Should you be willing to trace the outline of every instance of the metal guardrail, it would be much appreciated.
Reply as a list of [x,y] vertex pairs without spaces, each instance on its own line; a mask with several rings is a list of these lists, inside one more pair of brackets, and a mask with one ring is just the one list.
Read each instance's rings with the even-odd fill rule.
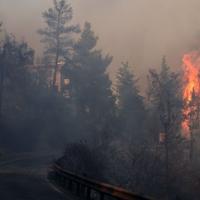
[[49,174],[49,178],[54,180],[55,182],[56,183],[64,189],[73,192],[82,199],[85,199],[92,200],[92,193],[96,192],[95,193],[98,200],[106,200],[107,198],[111,199],[124,200],[150,200],[150,198],[142,197],[126,190],[118,187],[113,186],[109,184],[99,182],[73,173],[65,170],[60,167],[61,166],[55,165],[52,167],[52,171]]

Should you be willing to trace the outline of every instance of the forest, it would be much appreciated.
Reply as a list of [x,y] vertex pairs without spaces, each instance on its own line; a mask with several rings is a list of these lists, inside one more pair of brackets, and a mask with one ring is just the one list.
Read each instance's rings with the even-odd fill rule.
[[97,47],[98,38],[89,22],[85,22],[84,27],[72,23],[73,15],[73,8],[67,0],[54,0],[51,8],[43,12],[41,17],[44,23],[44,27],[38,27],[38,34],[44,47],[43,55],[40,59],[35,57],[35,50],[24,40],[19,41],[9,30],[5,30],[3,20],[0,26],[0,137],[0,156],[12,152],[16,153],[33,152],[37,153],[54,152],[58,155],[56,162],[63,167],[77,174],[81,174],[96,180],[101,181],[125,188],[130,191],[157,199],[181,199],[186,200],[199,199],[200,195],[200,161],[199,156],[200,150],[199,146],[200,142],[199,132],[200,124],[200,54],[195,50],[183,55],[183,67],[179,70],[175,70],[169,66],[166,57],[157,57],[160,62],[160,69],[149,68],[146,78],[146,84],[144,88],[140,88],[139,79],[134,68],[127,60],[122,61],[114,78],[110,76],[108,69],[114,58]]

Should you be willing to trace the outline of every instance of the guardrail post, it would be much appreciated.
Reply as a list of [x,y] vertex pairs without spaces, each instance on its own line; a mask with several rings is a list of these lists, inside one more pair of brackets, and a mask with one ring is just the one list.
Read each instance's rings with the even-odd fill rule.
[[80,183],[77,182],[76,185],[76,190],[77,196],[80,196]]
[[100,193],[100,200],[104,200],[104,193]]
[[86,195],[87,199],[87,200],[91,200],[91,188],[87,187],[87,195],[86,193],[87,197]]
[[66,183],[66,181],[65,177],[61,177],[61,185],[64,187]]
[[71,192],[72,188],[72,180],[69,179],[68,182],[68,188]]
[[82,196],[85,196],[85,187],[82,183],[80,186],[80,193],[84,195]]
[[62,186],[67,189],[73,194],[75,193],[75,194],[84,198],[84,199],[91,200],[93,199],[93,191],[95,192],[94,195],[96,199],[96,195],[97,196],[99,200],[104,200],[110,197],[117,200],[130,199],[146,200],[150,198],[144,198],[127,191],[127,190],[120,188],[107,184],[103,184],[100,182],[79,176],[71,172],[66,171],[59,167],[60,166],[55,166],[54,172],[50,172],[49,176],[50,180],[52,180],[58,185]]

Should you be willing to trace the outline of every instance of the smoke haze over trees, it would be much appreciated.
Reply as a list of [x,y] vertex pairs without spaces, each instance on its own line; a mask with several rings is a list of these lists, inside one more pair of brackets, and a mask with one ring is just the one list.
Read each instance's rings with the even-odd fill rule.
[[[87,21],[91,22],[96,33],[100,36],[99,45],[100,49],[103,48],[105,53],[111,53],[114,57],[113,64],[109,67],[112,74],[116,72],[121,62],[128,60],[131,66],[135,66],[135,70],[141,78],[140,82],[145,84],[144,79],[149,68],[154,66],[158,68],[160,63],[157,58],[166,55],[169,63],[172,67],[176,67],[180,65],[180,61],[183,53],[194,47],[198,47],[199,33],[199,20],[200,22],[199,12],[200,2],[197,0],[171,0],[167,1],[153,0],[147,2],[146,0],[100,0],[74,0],[70,1],[74,9],[74,24],[80,23],[82,25]],[[43,21],[40,14],[52,5],[52,0],[21,0],[17,1],[9,0],[1,0],[0,5],[0,17],[9,31],[15,33],[18,39],[25,38],[36,51],[37,56],[42,52],[42,46],[40,43],[40,38],[35,31],[39,28],[43,26]],[[14,9],[15,16],[14,21],[12,16],[7,14]]]
[[[33,153],[55,152],[59,154],[59,158],[55,162],[62,167],[72,172],[86,177],[120,186],[136,193],[154,197],[158,199],[199,199],[200,175],[198,171],[200,165],[198,144],[200,144],[199,131],[199,105],[200,91],[193,90],[190,101],[183,99],[182,92],[185,82],[182,69],[178,68],[181,61],[179,57],[184,51],[192,46],[197,49],[199,43],[194,47],[193,43],[194,39],[193,35],[198,28],[194,29],[195,22],[190,24],[195,14],[187,18],[188,13],[192,13],[197,8],[189,9],[185,17],[180,20],[181,12],[175,13],[180,1],[160,3],[156,0],[151,3],[135,0],[131,3],[127,1],[97,1],[87,0],[85,4],[79,1],[75,1],[71,4],[66,0],[55,0],[48,3],[40,2],[45,11],[39,16],[45,23],[35,23],[36,29],[31,34],[38,31],[38,36],[29,41],[23,34],[28,34],[30,26],[25,22],[25,30],[16,29],[16,35],[21,34],[22,40],[10,33],[9,17],[5,17],[3,11],[0,38],[0,151],[7,153],[20,153],[29,152]],[[195,128],[189,123],[189,137],[185,137],[182,133],[183,123],[185,119],[193,120],[193,111],[195,111]],[[101,13],[95,9],[85,17],[80,17],[83,11],[89,10],[90,6],[98,7],[106,13]],[[134,25],[130,27],[128,13],[135,11],[135,16],[132,20]],[[190,25],[193,30],[183,32],[185,23]],[[79,8],[82,12],[73,15],[73,8]],[[185,10],[187,6],[187,1],[181,1],[181,6]],[[3,7],[12,3],[2,0]],[[42,44],[37,43],[32,46],[39,36]],[[39,1],[30,1],[32,5],[39,5]],[[43,52],[38,58],[38,53],[43,45]],[[113,69],[117,69],[115,74],[109,75]],[[93,16],[94,23],[87,22]],[[100,25],[99,14],[104,23]],[[183,112],[186,106],[190,112]],[[200,4],[193,0],[190,4]],[[174,22],[178,27],[174,31]],[[124,13],[120,18],[118,12]],[[169,60],[165,58],[162,54],[166,54]],[[168,9],[173,13],[169,16]],[[144,78],[140,79],[141,71]],[[171,67],[170,63],[178,65]],[[176,32],[181,33],[177,38]],[[139,15],[141,20],[136,21]],[[162,12],[164,17],[159,17]],[[176,20],[171,20],[172,15]],[[117,22],[113,23],[113,17]]]

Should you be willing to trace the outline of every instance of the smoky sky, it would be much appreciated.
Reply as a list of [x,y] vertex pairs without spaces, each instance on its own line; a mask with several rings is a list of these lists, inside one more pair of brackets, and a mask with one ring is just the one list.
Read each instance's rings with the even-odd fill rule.
[[[111,72],[116,71],[122,61],[129,61],[130,65],[134,66],[135,70],[139,77],[143,77],[148,68],[158,67],[161,61],[162,56],[166,56],[169,64],[173,67],[177,69],[181,67],[181,58],[184,53],[190,51],[195,48],[199,48],[200,40],[200,0],[71,0],[74,12],[74,16],[73,23],[78,23],[82,26],[85,21],[90,21],[95,32],[99,37],[98,47],[104,50],[103,52],[108,53],[114,56],[114,60],[110,68]],[[52,5],[52,0],[0,0],[0,18],[3,22],[8,32],[15,34],[19,39],[22,38],[28,41],[39,55],[42,51],[40,43],[40,39],[36,32],[38,28],[43,27],[41,13]]]

